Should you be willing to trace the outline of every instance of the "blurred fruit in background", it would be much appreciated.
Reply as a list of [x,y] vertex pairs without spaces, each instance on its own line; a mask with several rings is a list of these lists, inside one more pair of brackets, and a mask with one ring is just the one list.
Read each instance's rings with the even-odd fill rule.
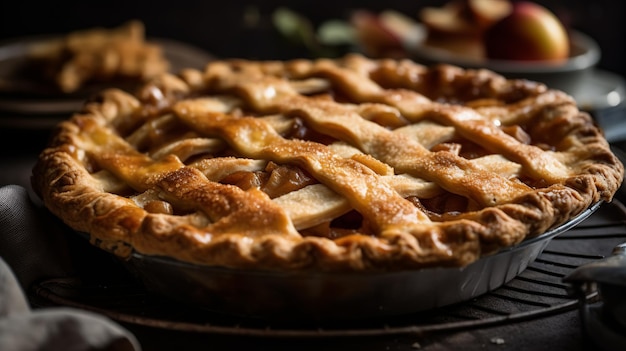
[[424,26],[427,34],[423,45],[440,49],[471,59],[479,60],[485,57],[485,52],[483,40],[484,34],[492,25],[508,15],[512,9],[512,3],[508,0],[453,0],[440,7],[426,7],[421,10],[418,15],[420,21]]
[[366,55],[376,57],[403,57],[407,55],[406,48],[423,38],[423,34],[415,20],[399,12],[390,10],[383,11],[378,14],[365,10],[360,10],[353,12],[348,22],[355,28],[356,35],[356,43]]
[[492,59],[534,61],[554,61],[561,62],[569,57],[570,46],[568,34],[562,22],[548,9],[536,3],[524,1],[515,3],[510,14],[495,23],[486,30],[484,40],[486,57]]
[[337,56],[349,51],[357,51],[371,57],[411,57],[415,49],[431,49],[442,50],[459,57],[477,62],[485,62],[490,59],[521,61],[562,60],[568,57],[570,47],[568,30],[554,13],[542,6],[530,1],[514,2],[510,0],[452,0],[439,7],[423,7],[415,16],[388,9],[377,13],[367,9],[358,9],[350,13],[346,18],[329,20],[316,27],[305,17],[285,8],[278,9],[273,16],[275,26],[283,36],[308,48],[314,56]]

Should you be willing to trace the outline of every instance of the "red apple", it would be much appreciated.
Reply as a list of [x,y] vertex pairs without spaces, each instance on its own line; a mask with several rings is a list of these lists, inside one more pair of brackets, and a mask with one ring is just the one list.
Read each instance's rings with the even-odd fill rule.
[[383,54],[385,50],[392,49],[401,48],[402,44],[399,38],[388,28],[383,24],[378,15],[366,10],[358,10],[351,15],[350,22],[355,30],[358,41],[365,53],[372,56],[379,56]]
[[402,43],[406,43],[412,40],[418,30],[418,26],[416,21],[400,12],[392,10],[383,10],[378,16],[380,23]]
[[378,14],[365,10],[358,10],[352,14],[350,22],[355,30],[357,38],[365,53],[371,56],[379,57],[384,56],[396,56],[401,57],[405,55],[405,45],[412,42],[416,41],[415,36],[420,34],[417,22],[402,13],[391,10],[386,10]]
[[419,17],[421,21],[429,31],[429,35],[442,37],[457,36],[470,37],[475,35],[479,32],[479,28],[475,26],[467,10],[466,3],[456,0],[447,3],[440,7],[424,7],[419,13]]
[[485,32],[484,43],[487,58],[494,59],[529,61],[563,61],[569,56],[569,39],[568,34],[562,22],[548,9],[535,3],[525,1],[514,3],[510,14],[494,24]]
[[474,21],[480,28],[487,28],[511,13],[513,7],[511,1],[507,0],[467,0],[467,6],[474,19]]

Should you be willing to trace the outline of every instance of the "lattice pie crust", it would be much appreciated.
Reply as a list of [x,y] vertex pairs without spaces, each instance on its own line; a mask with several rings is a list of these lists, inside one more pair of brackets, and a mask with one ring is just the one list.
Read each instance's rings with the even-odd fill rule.
[[575,101],[566,94],[529,81],[508,80],[487,70],[467,70],[445,65],[426,67],[407,60],[372,60],[355,54],[338,59],[267,61],[228,60],[209,62],[204,71],[190,69],[160,76],[133,95],[111,88],[85,104],[84,110],[59,125],[48,148],[42,152],[33,172],[33,186],[49,209],[75,230],[90,234],[92,243],[125,258],[134,251],[200,264],[248,269],[343,271],[377,271],[465,265],[567,221],[598,201],[610,201],[623,179],[623,168],[589,114],[579,111]]
[[52,82],[64,93],[71,93],[79,90],[89,83],[112,83],[132,80],[140,82],[168,71],[170,64],[159,45],[146,41],[144,24],[136,20],[132,20],[112,29],[102,28],[94,28],[75,31],[56,39],[45,41],[33,46],[30,53],[31,59],[39,64],[43,76]]

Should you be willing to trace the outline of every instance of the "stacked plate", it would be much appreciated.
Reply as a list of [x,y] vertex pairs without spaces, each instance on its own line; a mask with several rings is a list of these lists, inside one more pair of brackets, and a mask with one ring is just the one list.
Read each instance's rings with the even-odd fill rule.
[[[0,43],[0,128],[29,129],[48,129],[74,112],[80,109],[86,99],[96,92],[101,90],[107,86],[95,84],[86,87],[77,92],[65,94],[60,92],[44,82],[29,70],[28,66],[29,62],[28,57],[31,48],[35,45],[59,37],[54,35],[18,38]],[[202,68],[213,56],[200,49],[181,42],[168,39],[154,38],[147,40],[161,46],[166,57],[171,65],[171,71],[175,73],[184,68]]]

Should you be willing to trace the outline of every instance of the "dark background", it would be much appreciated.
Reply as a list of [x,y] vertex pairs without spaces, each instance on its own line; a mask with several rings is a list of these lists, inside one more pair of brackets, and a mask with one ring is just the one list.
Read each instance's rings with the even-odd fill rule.
[[[0,12],[0,40],[32,35],[65,33],[74,30],[97,26],[110,27],[116,26],[129,19],[141,19],[146,26],[148,36],[174,39],[196,45],[219,57],[241,57],[259,59],[277,58],[281,59],[306,56],[310,53],[290,44],[278,36],[271,23],[271,13],[279,6],[286,6],[305,15],[316,24],[328,18],[346,18],[353,8],[366,8],[376,11],[390,8],[398,10],[416,18],[420,8],[431,5],[441,5],[447,1],[421,0],[404,1],[400,0],[373,1],[339,0],[327,1],[255,1],[233,0],[205,1],[178,0],[168,1],[133,1],[111,0],[98,2],[88,1],[26,1],[12,1],[9,7],[5,1]],[[568,26],[586,33],[598,42],[602,51],[602,57],[598,67],[626,76],[625,42],[626,34],[625,2],[621,0],[536,0],[541,4],[553,10]],[[256,13],[259,17],[249,16]]]
[[[0,41],[11,41],[19,38],[45,34],[63,34],[75,30],[96,27],[115,27],[130,19],[138,19],[144,22],[148,36],[178,40],[201,48],[218,57],[239,57],[257,59],[283,59],[306,56],[311,53],[287,42],[272,28],[271,15],[278,6],[286,6],[305,15],[316,24],[330,18],[346,18],[352,9],[365,8],[373,10],[395,9],[415,18],[421,7],[444,4],[442,0],[361,0],[251,1],[237,0],[197,1],[186,0],[154,1],[107,0],[98,2],[86,0],[44,1],[21,0],[5,1],[0,6]],[[549,318],[531,319],[527,322],[433,337],[433,341],[420,348],[431,350],[457,350],[459,345],[468,350],[594,350],[583,342],[578,311],[573,310]],[[602,55],[599,67],[626,77],[625,52],[626,31],[625,0],[535,0],[554,11],[570,27],[583,32],[595,39],[601,47]],[[0,130],[0,185],[17,184],[27,187],[34,159],[43,146],[49,130],[20,129],[22,124],[10,128],[6,125],[21,119],[9,114]],[[277,341],[224,335],[204,335],[152,329],[135,326],[133,333],[143,341],[144,350],[190,348],[194,345],[199,349],[293,350],[295,345],[291,339]],[[319,339],[297,345],[296,349],[333,349],[416,350],[415,341],[423,341],[417,336],[411,335],[403,338],[359,339],[356,346],[354,337],[332,340]],[[492,342],[494,336],[506,338],[507,345],[497,345]],[[37,120],[35,115],[20,120]],[[621,111],[616,118],[624,120]],[[48,115],[40,118],[48,123]],[[0,60],[3,51],[0,45]]]

